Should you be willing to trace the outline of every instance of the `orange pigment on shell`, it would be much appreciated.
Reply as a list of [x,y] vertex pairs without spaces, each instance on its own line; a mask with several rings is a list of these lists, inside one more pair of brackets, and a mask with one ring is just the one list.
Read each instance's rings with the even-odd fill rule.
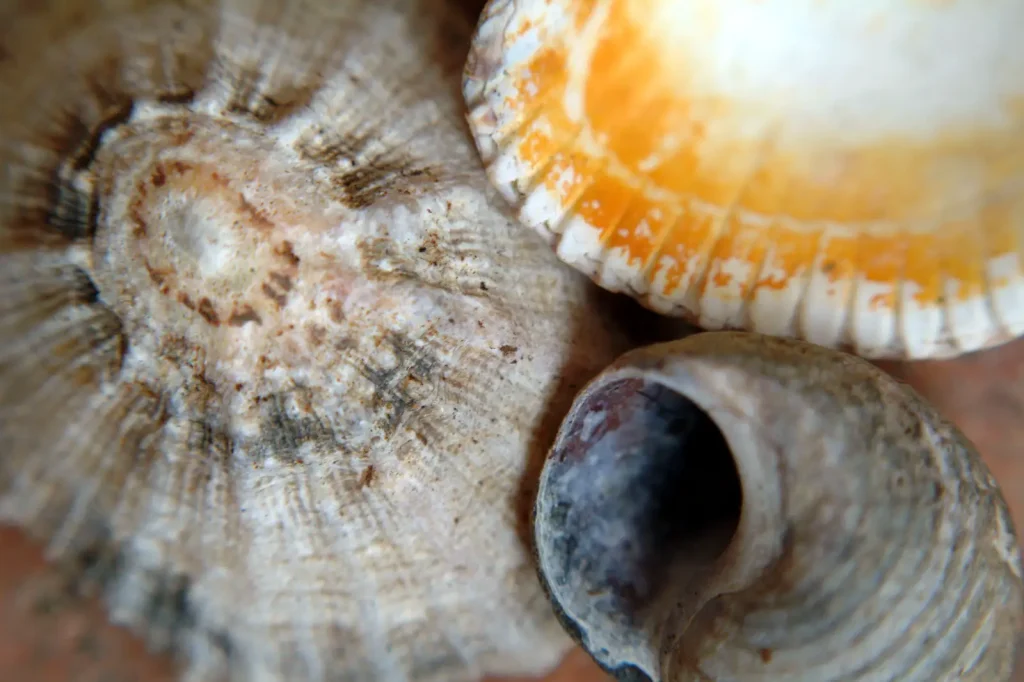
[[[583,78],[583,121],[574,120],[563,104],[574,81],[568,44],[549,41],[519,73],[517,95],[505,102],[516,114],[516,131],[506,130],[502,137],[515,138],[516,155],[532,170],[531,182],[558,196],[564,208],[600,230],[603,247],[624,251],[630,265],[652,283],[663,275],[662,295],[670,296],[682,286],[728,286],[731,276],[715,269],[715,263],[740,257],[764,275],[739,284],[739,296],[749,296],[754,288],[783,289],[816,265],[833,281],[856,278],[889,285],[915,285],[914,300],[923,305],[939,305],[948,294],[946,281],[957,281],[956,299],[976,297],[989,286],[985,260],[1020,250],[1017,233],[1022,204],[1016,196],[980,204],[964,219],[947,218],[947,190],[935,176],[935,158],[963,156],[985,158],[978,193],[988,199],[1009,187],[1009,179],[1021,176],[1024,136],[1014,142],[993,131],[960,131],[926,143],[884,138],[871,145],[841,153],[836,146],[773,147],[771,130],[754,140],[712,134],[716,122],[756,117],[757,111],[720,98],[690,97],[684,45],[666,49],[636,17],[645,13],[621,0],[611,3]],[[575,14],[576,37],[584,30],[595,3],[566,3]],[[895,292],[875,299],[873,306],[895,306]],[[642,168],[645,160],[662,151],[661,162]],[[599,145],[580,143],[584,132]],[[669,135],[678,140],[665,149]]]

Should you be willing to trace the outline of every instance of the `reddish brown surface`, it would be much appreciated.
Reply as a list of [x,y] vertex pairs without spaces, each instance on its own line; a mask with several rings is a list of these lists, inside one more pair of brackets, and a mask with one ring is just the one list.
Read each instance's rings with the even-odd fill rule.
[[[45,565],[39,549],[15,531],[0,529],[0,682],[169,682],[174,679],[174,667],[167,659],[148,655],[141,643],[124,631],[106,624],[101,607],[93,600],[67,597],[59,576]],[[999,480],[1013,509],[1016,526],[1024,530],[1024,425],[1024,340],[992,351],[949,362],[932,362],[909,365],[886,365],[886,369],[915,387],[964,430],[979,448]],[[577,651],[544,682],[604,682],[608,679]],[[523,678],[503,678],[500,682],[529,682]],[[1024,682],[1023,667],[1014,682]]]

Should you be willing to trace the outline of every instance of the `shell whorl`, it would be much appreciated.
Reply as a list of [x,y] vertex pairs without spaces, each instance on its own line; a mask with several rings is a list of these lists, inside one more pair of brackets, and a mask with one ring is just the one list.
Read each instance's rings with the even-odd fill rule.
[[631,351],[592,381],[578,396],[554,443],[542,474],[534,520],[540,571],[565,625],[602,666],[629,680],[786,680],[814,682],[865,680],[912,682],[1009,680],[1024,609],[1021,562],[1010,515],[994,480],[967,440],[911,390],[862,360],[805,343],[736,332],[716,332]]
[[475,680],[486,673],[537,673],[554,664],[570,644],[549,610],[524,543],[532,484],[558,416],[580,384],[634,342],[610,324],[608,312],[585,279],[564,268],[537,237],[515,224],[487,184],[465,127],[457,79],[470,29],[464,16],[439,0],[119,0],[97,3],[51,0],[0,7],[0,506],[0,521],[24,527],[107,598],[113,620],[142,630],[151,644],[184,655],[190,680],[451,682]]

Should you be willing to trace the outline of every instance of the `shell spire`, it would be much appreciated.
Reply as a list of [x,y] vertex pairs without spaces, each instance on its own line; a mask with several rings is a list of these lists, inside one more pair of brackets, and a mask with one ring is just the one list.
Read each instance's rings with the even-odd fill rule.
[[1024,24],[1024,4],[1016,0],[813,2],[806,0],[491,0],[480,21],[463,81],[470,123],[491,180],[516,207],[521,221],[548,237],[562,259],[610,290],[629,293],[657,312],[688,317],[707,329],[734,328],[799,338],[877,358],[946,357],[992,345],[1024,334],[1024,48],[1016,28]]

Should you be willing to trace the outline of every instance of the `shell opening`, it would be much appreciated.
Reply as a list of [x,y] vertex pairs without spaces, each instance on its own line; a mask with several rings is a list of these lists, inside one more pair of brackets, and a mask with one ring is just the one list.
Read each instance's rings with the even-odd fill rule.
[[[598,642],[596,633],[626,632],[640,649],[657,649],[643,645],[672,613],[668,611],[722,555],[739,527],[742,504],[741,482],[731,449],[715,421],[691,399],[656,382],[630,378],[605,383],[578,401],[549,460],[538,505],[538,545],[544,577],[566,626],[575,631],[597,660],[610,669],[619,669],[624,661],[640,661],[647,657],[620,642]],[[634,668],[624,679],[643,679]]]
[[534,522],[539,570],[562,623],[596,661],[622,681],[691,682],[698,680],[825,682],[876,680],[912,682],[1009,680],[1022,615],[1019,554],[1000,539],[1013,537],[1008,512],[989,473],[966,439],[915,394],[864,361],[811,344],[738,333],[707,333],[631,351],[617,360],[577,396],[540,475]]

